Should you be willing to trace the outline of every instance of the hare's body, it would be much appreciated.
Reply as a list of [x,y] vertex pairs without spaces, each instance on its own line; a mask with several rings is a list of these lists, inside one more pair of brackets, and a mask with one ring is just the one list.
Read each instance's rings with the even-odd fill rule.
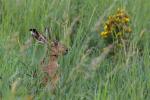
[[53,77],[55,74],[58,68],[58,60],[57,62],[58,58],[55,56],[50,56],[50,61],[49,59],[48,65],[44,66],[46,67],[42,66],[44,67],[42,68],[44,72],[48,74],[48,76]]
[[49,57],[48,65],[45,67],[43,67],[43,71],[47,73],[50,77],[53,77],[55,74],[58,68],[58,58],[61,54],[62,55],[66,54],[68,50],[64,45],[57,41],[52,41],[50,47],[50,59]]
[[57,73],[58,65],[59,67],[58,62],[58,57],[54,56],[50,56],[50,61],[49,59],[48,65],[44,66],[46,65],[42,66],[42,68],[43,72],[47,74],[49,76],[45,76],[42,83],[46,85],[47,85],[47,84],[50,79],[50,86],[51,84],[50,88],[51,86],[51,90],[53,93],[57,85],[59,78],[59,74]]

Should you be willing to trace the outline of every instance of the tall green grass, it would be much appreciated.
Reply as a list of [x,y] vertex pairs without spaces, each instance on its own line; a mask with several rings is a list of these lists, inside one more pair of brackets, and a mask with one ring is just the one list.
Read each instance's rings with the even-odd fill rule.
[[[150,40],[150,9],[149,11],[150,4],[150,0],[0,0],[0,97],[7,100],[24,99],[30,96],[34,96],[35,99],[41,99],[70,100],[76,100],[80,99],[91,100],[128,100],[126,99],[135,100],[149,100],[150,96],[150,48],[149,38]],[[105,47],[105,45],[102,39],[97,32],[93,31],[97,22],[101,17],[99,31],[102,31],[103,26],[102,24],[110,14],[111,14],[118,8],[124,8],[130,14],[132,30],[130,44],[127,53],[121,50],[112,57],[109,56],[102,61],[102,63],[98,64],[96,70],[92,70],[91,62],[97,57],[101,55],[101,49]],[[51,94],[47,87],[40,87],[40,79],[42,75],[40,68],[40,61],[45,54],[45,46],[39,44],[33,41],[26,49],[23,49],[25,44],[31,37],[29,32],[29,28],[36,28],[43,33],[45,27],[51,27],[53,37],[57,38],[69,47],[69,51],[67,55],[59,58],[59,71],[61,76],[55,95]],[[66,35],[72,22],[77,16],[80,16],[80,21],[72,39]],[[12,93],[11,86],[16,80],[18,83],[15,94]],[[35,78],[31,76],[35,70],[40,74]]]

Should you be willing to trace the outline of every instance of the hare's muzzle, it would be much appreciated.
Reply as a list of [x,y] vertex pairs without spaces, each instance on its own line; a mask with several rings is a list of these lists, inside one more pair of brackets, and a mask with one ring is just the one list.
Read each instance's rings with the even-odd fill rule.
[[66,55],[67,54],[69,50],[67,48],[64,53]]

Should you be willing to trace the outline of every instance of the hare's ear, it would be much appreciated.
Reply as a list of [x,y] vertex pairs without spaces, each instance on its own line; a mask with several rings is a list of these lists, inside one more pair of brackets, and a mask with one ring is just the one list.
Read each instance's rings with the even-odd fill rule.
[[47,27],[45,27],[45,31],[47,39],[50,40],[52,39],[52,33],[51,28]]
[[51,42],[51,46],[58,46],[59,42],[58,40],[52,40]]
[[58,40],[55,40],[53,41],[55,46],[57,46],[59,42]]
[[43,44],[48,43],[48,41],[46,37],[42,34],[40,33],[35,29],[29,29],[29,31],[30,31],[33,38],[35,38],[38,42]]

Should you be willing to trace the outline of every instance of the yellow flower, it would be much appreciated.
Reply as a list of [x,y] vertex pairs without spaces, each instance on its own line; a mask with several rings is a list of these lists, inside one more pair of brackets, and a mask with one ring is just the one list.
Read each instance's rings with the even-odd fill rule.
[[104,27],[105,32],[107,29],[108,31],[108,26],[106,24]]
[[127,23],[131,20],[127,17],[124,19],[125,23]]
[[117,38],[122,37],[123,37],[124,34],[122,33],[127,32],[131,32],[131,30],[128,24],[129,20],[130,21],[129,17],[125,11],[126,10],[120,9],[118,9],[116,13],[116,14],[109,16],[107,21],[105,22],[104,27],[104,31],[99,34],[104,38],[106,38],[112,34],[112,36],[116,35],[114,36],[120,36]]
[[108,34],[110,33],[103,31],[105,32],[101,32],[100,35],[104,38],[108,37]]

